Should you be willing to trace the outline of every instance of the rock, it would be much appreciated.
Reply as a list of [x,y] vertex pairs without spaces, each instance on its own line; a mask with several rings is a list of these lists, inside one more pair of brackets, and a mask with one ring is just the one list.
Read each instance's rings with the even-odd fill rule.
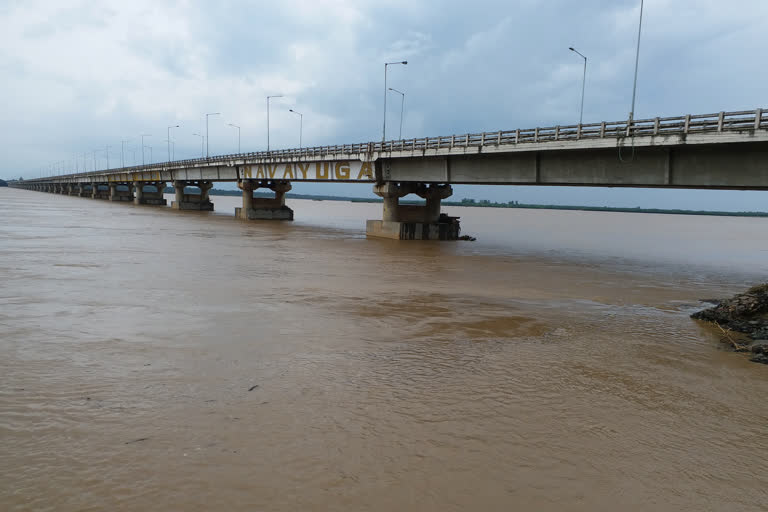
[[768,284],[763,284],[750,289],[729,299],[724,299],[714,306],[692,314],[692,318],[715,322],[728,329],[747,334],[754,339],[767,337],[768,331]]
[[768,340],[756,340],[750,347],[751,352],[755,354],[764,354],[768,355]]
[[760,354],[753,357],[749,361],[764,364],[768,364],[768,355],[764,354]]

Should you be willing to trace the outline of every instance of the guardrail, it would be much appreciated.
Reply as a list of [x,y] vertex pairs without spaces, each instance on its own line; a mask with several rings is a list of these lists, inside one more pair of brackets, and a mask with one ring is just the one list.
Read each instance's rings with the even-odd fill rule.
[[759,108],[755,110],[646,119],[546,127],[434,137],[428,137],[393,141],[364,143],[219,155],[207,158],[192,159],[62,175],[57,177],[85,176],[121,172],[138,172],[148,170],[159,170],[203,164],[227,163],[236,160],[255,160],[266,159],[339,157],[339,155],[385,153],[499,146],[560,141],[572,141],[588,139],[622,138],[654,136],[680,135],[768,129],[768,109]]

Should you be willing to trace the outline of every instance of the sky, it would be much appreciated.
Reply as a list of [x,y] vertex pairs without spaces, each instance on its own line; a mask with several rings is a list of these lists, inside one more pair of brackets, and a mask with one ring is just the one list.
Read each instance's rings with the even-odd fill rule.
[[[219,1],[99,0],[67,1],[3,0],[0,4],[0,93],[5,101],[0,129],[4,150],[0,165],[0,178],[37,177],[57,166],[66,170],[99,167],[142,163],[141,135],[145,133],[143,160],[167,160],[169,125],[174,159],[200,157],[206,113],[221,112],[208,118],[208,149],[211,155],[237,152],[239,127],[242,152],[267,149],[266,95],[283,95],[271,100],[269,140],[271,149],[298,147],[300,120],[290,109],[303,113],[302,145],[307,146],[381,140],[384,95],[383,62],[408,60],[408,64],[389,67],[388,85],[405,92],[403,134],[405,138],[578,123],[584,60],[567,49],[572,46],[588,57],[584,122],[625,120],[630,112],[640,0],[420,0],[343,0]],[[767,107],[768,66],[764,66],[768,37],[768,0],[645,0],[635,117],[671,116]],[[455,186],[453,199],[469,198],[536,203],[768,211],[768,192],[711,191],[499,186]],[[372,197],[370,185],[294,183],[294,192]],[[390,93],[387,112],[388,139],[399,136],[400,96]]]

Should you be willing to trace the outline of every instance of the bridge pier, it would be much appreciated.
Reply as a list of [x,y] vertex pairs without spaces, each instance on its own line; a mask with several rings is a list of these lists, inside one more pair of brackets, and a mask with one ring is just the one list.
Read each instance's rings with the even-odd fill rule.
[[[211,181],[175,181],[173,184],[175,191],[176,200],[172,202],[171,208],[183,210],[214,211],[214,204],[209,200],[208,192],[213,185]],[[194,186],[200,189],[200,194],[188,194],[183,190],[187,186]]]
[[109,183],[109,201],[120,201],[133,202],[134,200],[133,192],[132,188],[132,184],[128,183]]
[[69,195],[72,196],[78,196],[80,195],[80,191],[81,185],[77,183],[73,183],[69,185]]
[[[134,203],[138,205],[140,204],[151,205],[159,205],[163,206],[167,205],[167,201],[163,196],[164,191],[166,186],[165,182],[134,182],[135,196]],[[146,187],[152,187],[156,190],[146,190]]]
[[[246,180],[238,182],[238,187],[242,190],[243,206],[235,208],[235,217],[244,220],[293,220],[294,216],[293,210],[285,205],[285,194],[292,189],[290,182],[286,181],[265,181]],[[275,198],[254,198],[253,193],[259,188],[267,188],[275,192]]]
[[[450,217],[440,212],[442,199],[452,196],[452,186],[442,184],[406,183],[387,182],[374,185],[374,193],[383,198],[383,211],[382,220],[368,220],[366,226],[366,235],[372,237],[386,238],[404,240],[454,240],[459,237],[460,227],[458,217]],[[427,201],[424,205],[399,205],[399,199],[413,192]]]
[[87,183],[80,183],[79,186],[79,194],[77,194],[81,197],[91,197],[92,193],[92,190],[87,187],[91,186]]
[[101,186],[105,184],[96,183],[92,183],[91,197],[94,199],[109,199],[109,194],[110,192],[108,188],[103,189],[102,191]]

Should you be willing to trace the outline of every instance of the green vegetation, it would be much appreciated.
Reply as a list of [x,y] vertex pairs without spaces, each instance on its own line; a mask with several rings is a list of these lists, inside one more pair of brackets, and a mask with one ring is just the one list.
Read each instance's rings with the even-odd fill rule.
[[1,179],[0,180],[0,187],[6,187],[8,186],[7,182]]

